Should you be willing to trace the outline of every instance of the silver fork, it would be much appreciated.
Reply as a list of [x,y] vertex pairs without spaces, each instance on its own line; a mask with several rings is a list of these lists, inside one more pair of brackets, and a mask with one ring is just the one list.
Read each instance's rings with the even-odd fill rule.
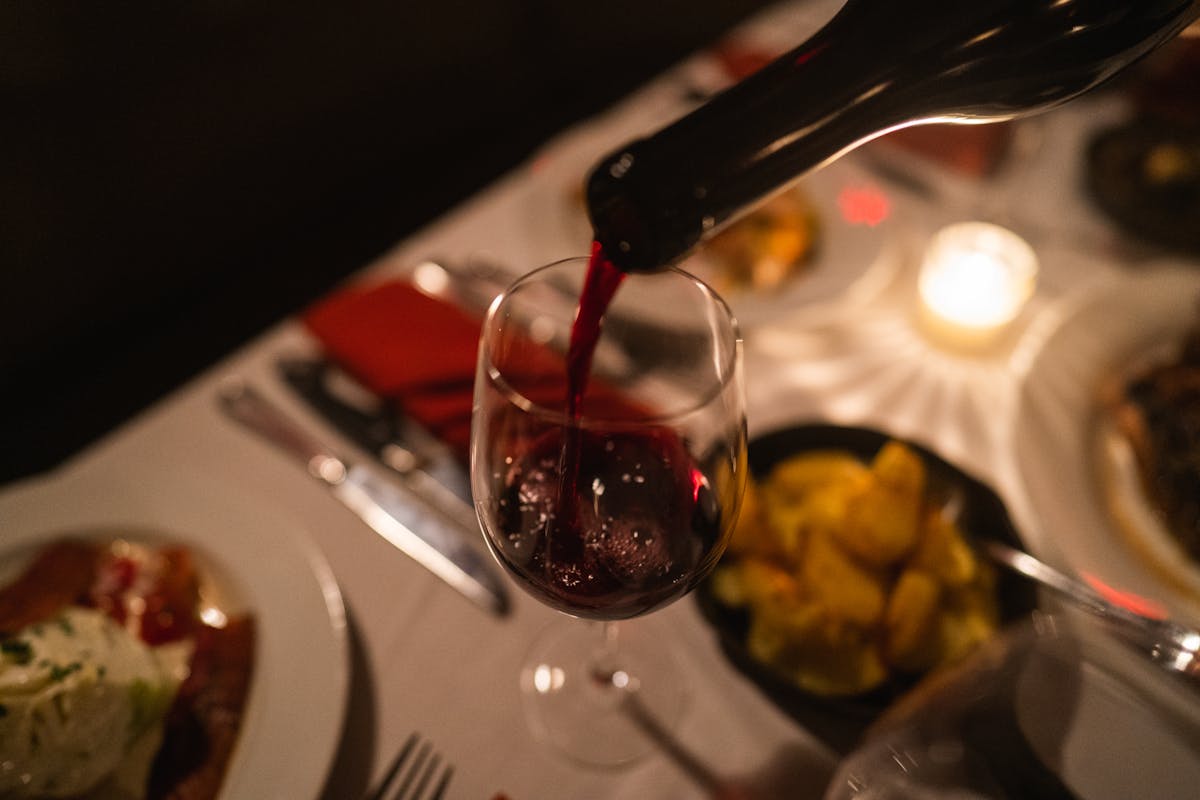
[[[454,767],[449,764],[443,764],[442,757],[432,750],[431,744],[427,741],[422,742],[418,734],[413,732],[398,752],[380,783],[367,794],[364,800],[438,800],[443,797],[453,775]],[[389,795],[389,791],[393,785],[397,786],[395,793]]]

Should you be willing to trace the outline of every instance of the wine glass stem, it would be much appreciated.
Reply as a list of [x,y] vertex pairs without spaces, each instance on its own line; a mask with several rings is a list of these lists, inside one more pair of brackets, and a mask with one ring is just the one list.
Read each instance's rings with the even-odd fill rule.
[[619,627],[617,621],[598,622],[600,642],[592,663],[592,678],[605,692],[614,692],[617,708],[628,717],[648,739],[654,743],[699,785],[715,796],[728,787],[677,740],[662,722],[646,706],[639,695],[640,683],[636,674],[631,674],[622,669],[619,645]]
[[624,711],[628,711],[631,704],[637,702],[637,695],[641,687],[641,682],[637,673],[629,670],[621,663],[627,659],[622,658],[618,623],[614,621],[603,621],[598,623],[600,637],[598,646],[592,656],[590,664],[591,679],[601,692],[609,696],[608,700]]
[[592,660],[593,678],[605,688],[629,689],[636,688],[629,684],[633,677],[620,668],[619,637],[618,623],[610,620],[598,622],[599,642]]

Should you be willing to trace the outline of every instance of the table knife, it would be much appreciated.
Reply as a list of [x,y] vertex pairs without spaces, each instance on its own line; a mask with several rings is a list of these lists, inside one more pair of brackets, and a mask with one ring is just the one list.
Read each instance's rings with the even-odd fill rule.
[[327,487],[335,497],[379,535],[428,569],[477,605],[498,615],[506,614],[509,606],[506,586],[497,575],[495,565],[467,542],[460,530],[429,520],[420,525],[413,523],[413,497],[369,468],[346,461],[305,431],[284,412],[250,386],[234,379],[223,386],[220,395],[220,406],[228,416],[269,441],[291,456],[315,478]]
[[410,419],[401,419],[396,410],[329,363],[318,359],[286,358],[279,361],[278,367],[285,383],[327,423],[341,434],[395,472],[401,482],[417,499],[471,536],[480,536],[480,528],[470,497],[469,485],[461,465],[445,445]]
[[277,364],[280,373],[287,385],[327,422],[353,442],[399,472],[422,467],[449,456],[449,450],[430,433],[397,414],[394,408],[332,363],[319,358],[283,357]]

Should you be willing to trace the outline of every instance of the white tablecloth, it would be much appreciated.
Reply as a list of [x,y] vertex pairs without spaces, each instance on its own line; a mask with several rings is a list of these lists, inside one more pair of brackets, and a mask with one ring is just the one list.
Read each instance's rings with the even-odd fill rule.
[[[0,499],[0,516],[24,492],[61,482],[104,481],[128,495],[131,508],[163,487],[197,486],[194,503],[221,503],[220,486],[260,498],[264,514],[285,519],[322,551],[340,587],[349,616],[349,686],[344,736],[325,797],[355,797],[413,730],[426,735],[458,767],[449,797],[478,799],[504,792],[514,800],[545,798],[684,798],[705,796],[665,756],[653,756],[628,769],[600,772],[575,766],[542,747],[525,728],[516,677],[531,640],[556,615],[514,587],[515,612],[505,621],[487,616],[369,531],[301,470],[221,416],[214,399],[219,381],[234,374],[244,377],[344,448],[277,380],[274,365],[280,355],[313,352],[317,345],[295,319],[288,319],[85,451],[56,473],[11,486]],[[811,419],[872,426],[915,439],[989,482],[1006,498],[1018,519],[1032,520],[1013,454],[1014,427],[1024,376],[1061,308],[1124,270],[1118,238],[1079,193],[1082,143],[1090,130],[1124,113],[1119,102],[1103,98],[1070,105],[1044,119],[1012,220],[1043,256],[1040,286],[1013,340],[984,357],[950,353],[927,340],[914,323],[913,274],[922,244],[933,229],[982,208],[973,184],[929,168],[920,174],[939,194],[935,199],[893,191],[897,214],[890,222],[896,257],[877,286],[848,305],[802,309],[769,324],[746,327],[750,433]],[[833,754],[777,708],[728,662],[692,600],[685,598],[647,621],[661,625],[685,665],[691,700],[677,733],[680,742],[720,774],[747,775],[772,770],[788,773],[780,797],[818,797],[835,763]],[[479,253],[520,270],[585,251],[586,241],[572,245],[537,211],[550,179],[543,160],[535,158],[363,270],[356,280],[378,280],[432,257],[463,259]],[[602,143],[662,124],[687,108],[686,89],[713,79],[714,63],[702,53],[608,112],[546,145],[553,157],[598,155]],[[751,24],[742,35],[801,39],[838,6],[834,2],[786,6]]]

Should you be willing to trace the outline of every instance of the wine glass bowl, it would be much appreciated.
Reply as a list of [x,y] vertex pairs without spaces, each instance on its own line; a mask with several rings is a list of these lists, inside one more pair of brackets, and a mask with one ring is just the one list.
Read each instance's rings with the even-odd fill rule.
[[603,332],[597,345],[596,369],[576,417],[566,413],[566,360],[555,344],[564,342],[574,320],[572,292],[577,291],[585,261],[568,259],[534,272],[519,280],[493,304],[484,327],[477,380],[472,442],[472,487],[489,547],[522,587],[547,604],[574,615],[598,619],[622,619],[642,614],[680,597],[710,571],[723,550],[736,515],[744,483],[746,438],[737,327],[721,300],[703,284],[682,272],[630,277],[618,292],[608,313],[619,317],[623,309],[622,294],[652,283],[654,292],[676,287],[674,313],[688,304],[709,323],[704,336],[693,335],[690,356],[641,370],[620,369],[635,344],[613,342]]
[[[568,379],[579,363],[568,351],[589,260],[570,258],[523,275],[493,302],[482,329],[475,388],[471,453],[472,490],[485,538],[494,556],[524,590],[543,603],[570,616],[606,622],[598,635],[572,620],[566,633],[549,635],[526,670],[527,707],[538,731],[577,759],[593,763],[617,763],[631,759],[639,735],[611,697],[616,685],[603,676],[623,675],[618,693],[636,689],[644,706],[656,709],[655,693],[680,695],[678,678],[653,674],[669,668],[668,643],[651,640],[649,647],[665,651],[643,658],[620,646],[613,622],[647,614],[685,595],[712,570],[724,550],[739,509],[746,473],[746,437],[740,335],[726,304],[703,282],[679,270],[623,276],[600,326],[590,373],[577,385]],[[647,308],[645,292],[663,297],[664,317],[690,319],[685,336],[675,327],[662,327]],[[678,698],[656,708],[665,717],[675,716],[681,703]],[[616,755],[604,744],[624,740]],[[575,736],[584,719],[590,735]],[[580,399],[573,409],[567,404],[574,391]],[[556,675],[552,692],[543,676]]]
[[[646,613],[686,593],[712,566],[723,549],[729,527],[722,522],[722,504],[704,466],[695,463],[671,429],[613,423],[579,430],[548,429],[531,440],[522,436],[504,443],[514,462],[494,474],[493,504],[489,505],[488,537],[497,558],[539,600],[572,615],[597,619],[622,619]],[[582,479],[575,482],[573,497],[560,496],[560,487],[567,482],[561,464],[569,436],[579,441],[577,469]]]

